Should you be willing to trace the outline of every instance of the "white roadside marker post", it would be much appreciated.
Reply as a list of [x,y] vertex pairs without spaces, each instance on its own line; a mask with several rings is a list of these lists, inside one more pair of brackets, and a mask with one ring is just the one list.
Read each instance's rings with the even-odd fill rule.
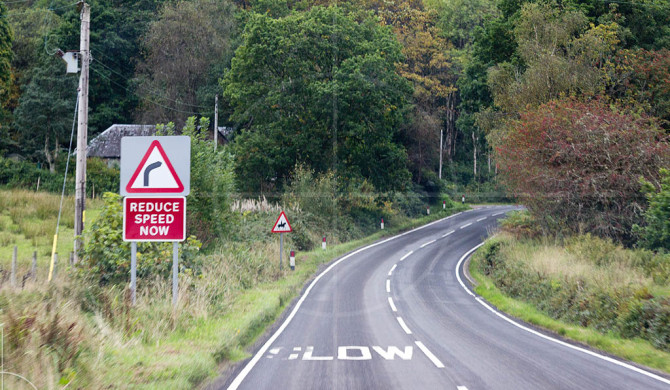
[[322,249],[325,250],[326,250],[327,245],[326,242],[326,236],[323,236],[322,245]]
[[443,201],[443,210],[447,209],[446,208],[446,201]]
[[428,205],[426,211],[427,215],[430,215],[430,209]]
[[290,266],[291,270],[295,270],[295,251],[291,250],[293,251],[290,251]]
[[385,219],[381,218],[381,230],[384,230],[384,220]]

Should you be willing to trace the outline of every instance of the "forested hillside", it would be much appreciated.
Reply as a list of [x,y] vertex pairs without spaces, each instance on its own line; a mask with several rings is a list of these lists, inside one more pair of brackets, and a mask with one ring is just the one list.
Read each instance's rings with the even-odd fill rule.
[[[94,1],[92,7],[90,126],[89,140],[114,123],[152,124],[174,122],[179,129],[190,116],[213,118],[215,94],[220,96],[220,123],[232,129],[228,151],[234,155],[236,190],[249,195],[282,194],[298,164],[320,174],[333,173],[340,192],[415,192],[425,197],[445,191],[456,197],[465,190],[491,196],[504,191],[523,199],[542,223],[633,242],[632,225],[641,224],[646,202],[639,179],[660,190],[660,168],[668,165],[667,133],[670,126],[670,5],[667,0],[623,2],[599,0],[540,1],[492,0],[307,1],[271,0],[247,1]],[[77,76],[66,73],[57,51],[78,50],[78,6],[65,0],[9,1],[2,5],[0,56],[2,155],[62,172],[76,98]]]

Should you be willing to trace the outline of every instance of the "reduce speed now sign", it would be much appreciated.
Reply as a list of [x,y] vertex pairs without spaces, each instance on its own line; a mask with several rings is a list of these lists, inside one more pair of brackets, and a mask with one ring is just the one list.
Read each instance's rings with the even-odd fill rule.
[[124,241],[184,241],[186,233],[186,202],[185,197],[167,197],[163,198],[151,197],[124,197],[124,216],[123,227]]

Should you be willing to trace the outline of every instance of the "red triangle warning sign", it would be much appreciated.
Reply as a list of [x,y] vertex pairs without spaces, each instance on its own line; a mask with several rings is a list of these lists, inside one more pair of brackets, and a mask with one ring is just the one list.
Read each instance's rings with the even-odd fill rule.
[[179,193],[184,190],[184,186],[176,173],[174,168],[159,141],[155,139],[150,145],[146,153],[126,186],[127,193]]
[[288,220],[284,212],[282,211],[275,224],[272,230],[272,233],[285,233],[292,232],[292,229]]

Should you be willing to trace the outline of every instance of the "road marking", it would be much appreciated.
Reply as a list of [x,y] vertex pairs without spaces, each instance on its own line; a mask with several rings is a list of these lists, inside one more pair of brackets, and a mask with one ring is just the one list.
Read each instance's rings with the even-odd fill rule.
[[393,346],[389,346],[388,351],[379,346],[372,346],[373,350],[379,354],[382,357],[387,360],[393,360],[396,355],[403,360],[412,360],[413,348],[410,346],[406,346],[403,353],[399,348]]
[[400,261],[402,261],[406,259],[408,257],[414,252],[412,251],[409,252],[400,259]]
[[505,212],[500,212],[492,214],[492,216],[497,216],[503,214],[505,214]]
[[484,218],[477,219],[476,222],[480,222],[487,219],[487,217],[482,217]]
[[388,299],[389,305],[390,305],[393,312],[397,312],[397,309],[393,301],[392,297],[388,297]]
[[390,281],[388,278],[386,281],[386,292],[389,293],[390,293]]
[[455,231],[453,230],[443,235],[442,236],[442,237],[446,237],[454,233]]
[[457,390],[468,390],[467,387],[463,386],[457,386]]
[[436,240],[432,240],[432,241],[427,242],[423,244],[422,244],[420,248],[423,248],[431,244],[436,242]]
[[443,368],[445,367],[443,363],[420,341],[415,341],[415,343],[421,350],[433,363],[437,368]]
[[397,317],[397,319],[400,325],[406,333],[407,334],[412,334],[411,330],[408,328],[404,321],[401,317]]
[[272,349],[268,352],[271,354],[266,357],[269,359],[271,359],[280,352],[281,348],[280,346],[280,348],[276,348]]
[[289,325],[308,296],[311,291],[321,278],[342,262],[360,253],[369,249],[389,242],[442,222],[448,218],[443,218],[438,220],[386,239],[369,245],[352,252],[335,261],[322,272],[314,278],[296,304],[291,312],[273,335],[266,341],[240,372],[237,377],[233,380],[228,388],[230,390],[236,390],[241,384],[246,377],[270,347]]
[[314,347],[312,346],[307,346],[305,350],[305,352],[302,358],[302,360],[315,361],[328,361],[333,360],[333,356],[313,356]]
[[[298,353],[293,353],[289,356],[288,360],[294,360],[298,359],[299,355]],[[301,351],[301,347],[294,347],[293,350],[295,352],[299,352]]]
[[460,277],[459,271],[465,259],[485,243],[481,243],[470,250],[462,256],[456,266],[456,275],[459,282],[463,289],[470,295],[474,297],[476,301],[498,317],[502,319],[516,327],[542,338],[549,341],[574,350],[628,369],[651,378],[670,385],[670,380],[621,361],[597,353],[568,343],[543,334],[518,323],[510,319],[493,308],[484,300],[477,296],[466,287]]
[[388,273],[388,276],[391,276],[393,272],[397,266],[397,264],[394,264]]
[[[372,356],[369,348],[364,346],[339,346],[338,349],[338,360],[371,360]],[[348,355],[350,350],[360,351],[358,352],[360,353],[353,356]]]
[[469,224],[466,224],[460,227],[460,229],[463,229],[473,224],[471,223],[467,223]]

